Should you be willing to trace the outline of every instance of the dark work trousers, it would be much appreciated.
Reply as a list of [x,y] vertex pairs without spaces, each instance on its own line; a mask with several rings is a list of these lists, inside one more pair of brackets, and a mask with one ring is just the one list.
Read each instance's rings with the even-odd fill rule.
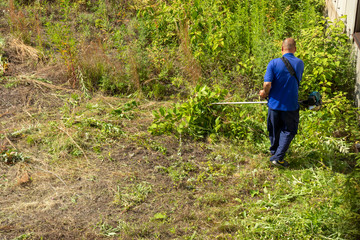
[[272,156],[269,161],[279,160],[283,160],[292,140],[297,133],[299,120],[299,110],[293,111],[283,111],[273,110],[269,108],[268,111],[268,115],[267,124],[269,133],[269,137],[271,144],[270,151]]

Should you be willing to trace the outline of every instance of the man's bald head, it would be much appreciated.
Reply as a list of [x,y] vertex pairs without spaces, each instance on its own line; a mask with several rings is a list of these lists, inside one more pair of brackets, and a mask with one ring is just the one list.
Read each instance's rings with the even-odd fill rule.
[[287,38],[283,41],[282,46],[282,50],[283,54],[288,53],[295,53],[296,49],[296,43],[294,39],[292,38]]

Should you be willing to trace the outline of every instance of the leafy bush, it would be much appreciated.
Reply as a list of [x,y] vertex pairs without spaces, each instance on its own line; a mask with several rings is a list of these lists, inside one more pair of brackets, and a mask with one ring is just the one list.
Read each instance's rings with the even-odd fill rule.
[[[147,4],[140,8],[138,18],[142,25],[150,45],[159,48],[181,48],[182,44],[187,43],[191,53],[202,68],[202,77],[213,79],[223,78],[228,79],[217,82],[223,84],[227,81],[234,81],[234,76],[241,74],[250,77],[255,88],[254,82],[260,84],[266,65],[270,59],[276,56],[276,52],[280,52],[279,43],[284,37],[294,35],[302,29],[314,27],[320,19],[322,6],[322,2],[315,0],[305,0],[298,2],[284,0],[271,2],[250,0],[244,1],[200,1],[194,0],[178,1],[161,1],[156,5]],[[311,21],[303,21],[304,18],[313,20]],[[292,18],[293,14],[299,18]],[[246,84],[240,85],[247,88]],[[179,55],[185,53],[180,51]],[[185,37],[189,35],[189,40]],[[207,85],[209,80],[206,80]]]
[[194,91],[194,97],[189,100],[189,101],[182,104],[178,103],[171,109],[160,108],[159,111],[155,111],[153,112],[155,119],[149,129],[150,132],[154,134],[173,133],[179,135],[183,134],[188,135],[197,139],[205,138],[208,134],[217,132],[220,126],[220,117],[215,113],[217,112],[216,107],[212,107],[211,104],[223,100],[227,93],[227,91],[218,88],[212,92],[209,87],[198,85]]
[[238,108],[232,106],[228,107],[224,107],[224,105],[214,105],[212,104],[222,101],[229,91],[218,87],[213,90],[206,86],[202,86],[198,85],[194,90],[193,95],[188,101],[182,104],[178,103],[171,109],[160,108],[159,111],[153,112],[155,118],[152,125],[149,127],[149,131],[153,134],[174,133],[178,136],[184,134],[196,139],[203,139],[208,136],[214,141],[217,135],[223,135],[235,139],[255,141],[256,142],[264,138],[265,134],[264,130],[266,113],[263,107],[259,108],[255,108],[251,106],[242,106]]
[[336,94],[333,98],[328,98],[324,99],[322,108],[316,111],[305,110],[300,112],[300,118],[299,131],[292,144],[293,151],[296,152],[295,160],[298,158],[298,164],[303,165],[308,163],[317,164],[324,164],[340,171],[349,171],[354,165],[354,157],[352,147],[353,143],[360,138],[357,120],[358,109],[347,99],[342,92]]
[[348,37],[345,32],[345,26],[341,18],[333,23],[328,20],[330,19],[323,19],[319,25],[308,28],[302,29],[299,35],[298,50],[299,48],[298,56],[304,61],[305,65],[304,77],[301,83],[301,92],[304,97],[311,91],[319,91],[332,97],[339,91],[347,92],[351,98],[355,82],[354,60],[351,49],[352,47]]

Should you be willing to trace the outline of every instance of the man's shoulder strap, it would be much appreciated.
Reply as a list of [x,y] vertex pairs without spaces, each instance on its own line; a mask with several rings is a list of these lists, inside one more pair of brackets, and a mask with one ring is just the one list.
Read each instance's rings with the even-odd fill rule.
[[298,84],[298,88],[300,86],[300,82],[298,78],[297,77],[296,73],[294,69],[290,63],[288,59],[283,56],[281,59],[284,63],[286,67],[290,73],[290,74],[296,78]]

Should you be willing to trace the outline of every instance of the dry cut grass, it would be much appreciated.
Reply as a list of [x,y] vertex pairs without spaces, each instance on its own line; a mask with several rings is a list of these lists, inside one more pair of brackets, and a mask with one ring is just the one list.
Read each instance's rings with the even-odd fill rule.
[[6,50],[12,62],[19,63],[25,63],[30,64],[28,63],[36,64],[44,58],[44,56],[40,51],[35,48],[25,44],[22,40],[14,37],[10,37],[7,42],[7,46]]

